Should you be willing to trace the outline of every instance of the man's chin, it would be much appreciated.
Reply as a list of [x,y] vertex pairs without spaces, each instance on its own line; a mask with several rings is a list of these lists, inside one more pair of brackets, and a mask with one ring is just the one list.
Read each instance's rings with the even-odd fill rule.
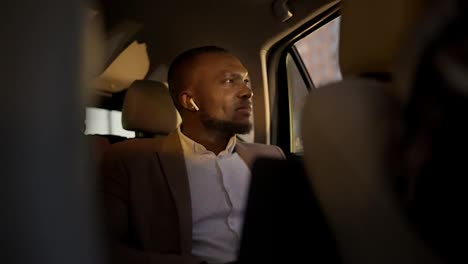
[[253,126],[251,122],[236,122],[232,121],[220,120],[212,118],[203,118],[202,122],[207,128],[226,133],[227,134],[247,134],[252,130],[252,126]]
[[236,130],[235,134],[249,134],[252,129],[252,123],[234,123],[233,130]]

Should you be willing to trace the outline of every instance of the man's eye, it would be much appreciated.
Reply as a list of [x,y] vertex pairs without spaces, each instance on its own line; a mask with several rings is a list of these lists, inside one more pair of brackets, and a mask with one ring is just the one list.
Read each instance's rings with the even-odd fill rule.
[[227,79],[223,82],[227,83],[231,84],[229,83],[234,83],[234,80],[232,79]]

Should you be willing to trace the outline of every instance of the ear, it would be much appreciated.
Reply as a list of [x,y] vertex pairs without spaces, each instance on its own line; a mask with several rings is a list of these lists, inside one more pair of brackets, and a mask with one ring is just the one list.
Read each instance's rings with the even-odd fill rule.
[[191,93],[188,91],[181,92],[179,97],[181,105],[185,110],[195,112],[193,111],[197,111],[196,110],[193,105],[190,101],[191,98],[193,98]]

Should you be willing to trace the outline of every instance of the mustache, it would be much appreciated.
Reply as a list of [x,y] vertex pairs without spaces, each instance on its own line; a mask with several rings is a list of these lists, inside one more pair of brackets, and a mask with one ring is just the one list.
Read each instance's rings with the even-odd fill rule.
[[241,101],[235,104],[235,109],[245,108],[252,109],[252,102],[249,100],[243,100],[245,101]]

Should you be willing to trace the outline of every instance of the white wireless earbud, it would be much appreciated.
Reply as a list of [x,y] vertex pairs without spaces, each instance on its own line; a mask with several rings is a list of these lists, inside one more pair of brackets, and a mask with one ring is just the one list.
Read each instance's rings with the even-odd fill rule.
[[196,111],[199,111],[199,108],[193,100],[193,98],[190,98],[190,102],[193,107],[194,107]]

